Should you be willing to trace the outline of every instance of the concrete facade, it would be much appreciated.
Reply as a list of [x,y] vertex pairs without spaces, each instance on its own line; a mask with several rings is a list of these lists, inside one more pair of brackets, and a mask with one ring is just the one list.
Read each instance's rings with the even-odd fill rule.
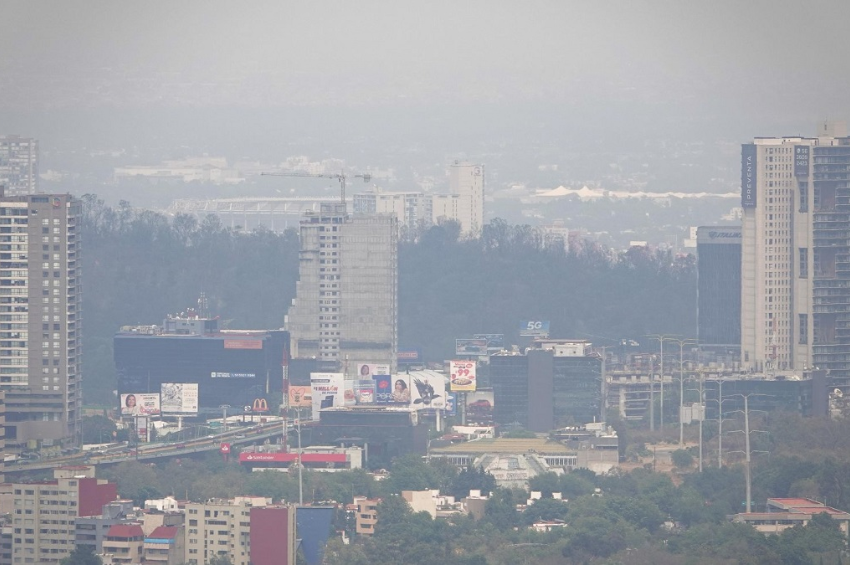
[[378,519],[377,514],[377,507],[381,499],[369,499],[365,497],[354,497],[353,503],[356,508],[355,523],[355,531],[357,535],[363,535],[370,536],[374,534],[374,529]]
[[301,224],[301,248],[296,296],[286,318],[285,327],[290,332],[293,357],[307,358],[314,357],[353,377],[359,363],[387,364],[395,371],[397,350],[398,282],[398,221],[393,215],[347,215],[343,204],[322,205],[321,213],[306,215]]
[[484,226],[484,195],[485,181],[483,165],[466,162],[455,161],[449,168],[449,181],[451,194],[458,195],[458,205],[457,218],[461,225],[461,234],[473,237],[479,237]]
[[75,520],[79,517],[99,515],[104,504],[117,499],[117,486],[95,478],[94,467],[80,466],[76,467],[65,467],[54,470],[54,480],[38,483],[22,483],[13,485],[14,505],[15,509],[12,520],[13,532],[12,550],[14,563],[35,563],[46,564],[57,563],[69,555],[74,548],[76,539]]
[[0,186],[5,186],[6,194],[11,195],[24,195],[36,193],[38,189],[38,158],[39,152],[38,141],[34,139],[16,136],[0,136]]
[[850,342],[850,240],[846,233],[850,222],[850,141],[845,123],[826,122],[819,125],[817,137],[758,138],[742,147],[742,263],[741,328],[742,362],[745,368],[758,371],[799,370],[815,367],[828,370],[839,386],[850,387],[850,360],[847,355]]
[[227,556],[234,565],[249,565],[251,560],[250,551],[250,537],[251,533],[250,514],[252,508],[268,506],[272,501],[261,497],[238,497],[232,500],[211,500],[205,503],[191,503],[186,505],[186,549],[184,561],[190,565],[202,565],[212,558],[218,556]]
[[0,351],[0,389],[5,390],[6,414],[6,439],[8,443],[79,441],[81,413],[81,304],[79,223],[81,218],[81,202],[65,194],[0,197]]

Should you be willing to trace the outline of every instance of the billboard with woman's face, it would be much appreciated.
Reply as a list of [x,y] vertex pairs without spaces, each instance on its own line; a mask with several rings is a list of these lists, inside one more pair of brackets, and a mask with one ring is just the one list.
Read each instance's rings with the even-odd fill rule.
[[120,412],[122,416],[160,415],[160,395],[155,393],[126,393],[120,395],[121,408]]

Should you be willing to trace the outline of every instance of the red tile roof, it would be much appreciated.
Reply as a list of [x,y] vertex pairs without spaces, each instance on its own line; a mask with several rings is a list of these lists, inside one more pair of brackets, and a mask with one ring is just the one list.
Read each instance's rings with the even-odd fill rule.
[[132,538],[137,537],[144,537],[144,533],[140,525],[136,524],[116,524],[111,526],[106,537]]
[[160,526],[156,528],[146,538],[165,539],[173,539],[177,537],[178,527],[170,526]]

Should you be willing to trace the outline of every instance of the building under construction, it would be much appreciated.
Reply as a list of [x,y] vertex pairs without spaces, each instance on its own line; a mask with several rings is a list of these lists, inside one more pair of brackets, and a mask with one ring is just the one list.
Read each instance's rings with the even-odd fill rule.
[[285,327],[292,337],[292,353],[295,358],[316,358],[323,366],[334,367],[348,376],[353,376],[357,366],[364,363],[390,365],[394,372],[396,367],[398,297],[397,293],[398,235],[398,221],[394,215],[348,215],[345,203],[323,203],[318,213],[306,213],[300,225],[301,246],[296,296],[286,318]]

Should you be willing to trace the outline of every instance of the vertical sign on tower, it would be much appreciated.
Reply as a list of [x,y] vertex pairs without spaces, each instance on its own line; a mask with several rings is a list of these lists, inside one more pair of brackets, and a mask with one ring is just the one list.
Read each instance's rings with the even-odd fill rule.
[[757,205],[757,171],[756,167],[757,159],[757,148],[755,144],[742,144],[742,151],[741,204],[743,208],[755,208]]
[[794,173],[795,177],[807,177],[809,172],[810,146],[799,145],[794,148],[795,159],[794,160]]

